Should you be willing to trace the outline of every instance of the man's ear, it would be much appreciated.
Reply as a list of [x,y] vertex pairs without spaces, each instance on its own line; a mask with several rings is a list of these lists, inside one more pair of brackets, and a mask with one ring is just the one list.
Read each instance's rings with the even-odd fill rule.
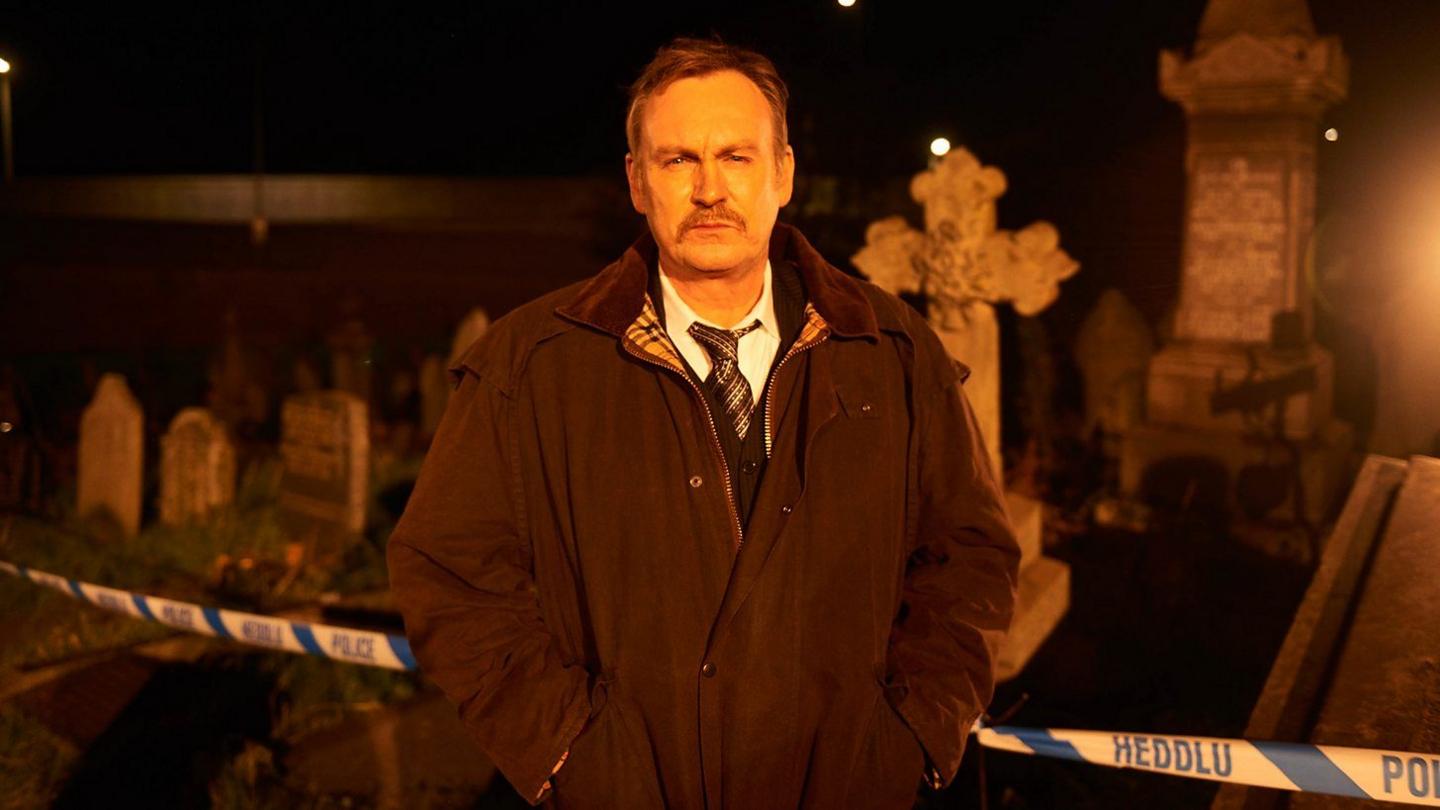
[[639,166],[634,159],[633,154],[627,153],[625,157],[626,174],[632,205],[638,214],[647,215],[646,198],[643,181],[639,173],[643,171],[643,167]]
[[779,196],[780,208],[788,205],[793,194],[794,175],[795,165],[793,149],[788,143],[777,161],[777,183],[779,190]]

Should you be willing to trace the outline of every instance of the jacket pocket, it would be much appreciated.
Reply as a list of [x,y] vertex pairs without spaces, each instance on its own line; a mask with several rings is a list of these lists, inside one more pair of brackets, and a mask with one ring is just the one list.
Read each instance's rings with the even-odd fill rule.
[[559,810],[591,810],[663,808],[654,758],[648,744],[642,746],[636,730],[613,691],[608,691],[603,703],[572,743],[569,757],[553,779],[555,807]]
[[847,799],[850,809],[901,810],[910,808],[914,805],[923,774],[925,762],[923,750],[918,740],[903,719],[884,697],[880,692],[875,699],[866,737],[852,772]]

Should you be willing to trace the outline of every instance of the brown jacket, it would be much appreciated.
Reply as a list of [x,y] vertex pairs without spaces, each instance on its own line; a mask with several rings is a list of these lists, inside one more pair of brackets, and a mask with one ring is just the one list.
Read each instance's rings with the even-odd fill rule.
[[797,265],[809,299],[806,327],[774,372],[766,429],[774,447],[743,536],[708,411],[660,328],[645,291],[656,248],[647,237],[592,279],[541,298],[496,322],[459,362],[457,387],[388,551],[392,584],[421,667],[453,700],[483,749],[522,795],[535,798],[564,751],[570,756],[553,780],[555,805],[564,808],[900,808],[912,805],[927,759],[942,782],[953,778],[971,725],[992,695],[994,651],[1011,618],[1019,552],[962,386],[963,374],[919,315],[901,301],[830,267],[796,230],[777,224],[770,254]]

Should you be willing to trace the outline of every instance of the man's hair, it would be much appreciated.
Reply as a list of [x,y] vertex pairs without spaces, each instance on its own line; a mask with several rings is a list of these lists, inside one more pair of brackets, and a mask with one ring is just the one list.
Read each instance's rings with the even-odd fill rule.
[[717,39],[701,39],[680,37],[660,48],[629,89],[629,104],[626,121],[627,141],[630,152],[638,159],[641,136],[641,120],[644,104],[654,95],[681,79],[703,76],[722,71],[735,71],[746,77],[756,85],[768,103],[772,113],[772,128],[775,156],[777,163],[788,142],[786,119],[788,91],[771,60],[758,52],[725,43]]

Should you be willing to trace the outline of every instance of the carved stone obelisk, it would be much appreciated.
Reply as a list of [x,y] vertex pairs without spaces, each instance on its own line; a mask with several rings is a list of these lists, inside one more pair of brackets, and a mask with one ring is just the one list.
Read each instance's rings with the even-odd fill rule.
[[1311,297],[1303,267],[1314,221],[1316,160],[1321,112],[1347,94],[1348,65],[1337,38],[1317,36],[1305,0],[1210,0],[1192,52],[1162,52],[1159,69],[1161,92],[1184,107],[1188,124],[1182,280],[1173,338],[1151,361],[1147,376],[1146,423],[1127,434],[1122,452],[1121,485],[1129,494],[1140,494],[1158,462],[1188,458],[1224,472],[1227,504],[1246,517],[1316,522],[1328,508],[1349,434],[1332,416],[1333,363],[1329,354],[1314,342]]

